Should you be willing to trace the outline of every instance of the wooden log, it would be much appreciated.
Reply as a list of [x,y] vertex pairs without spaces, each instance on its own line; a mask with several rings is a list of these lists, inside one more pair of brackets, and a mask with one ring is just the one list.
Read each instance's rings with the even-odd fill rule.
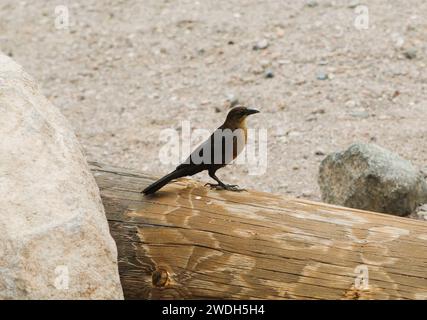
[[190,179],[182,179],[167,186],[153,196],[145,197],[139,192],[154,179],[141,173],[91,162],[91,167],[100,189],[112,235],[117,243],[119,258],[119,269],[125,297],[129,299],[359,299],[427,299],[427,222],[335,206],[261,192],[251,191],[241,193],[211,190]]

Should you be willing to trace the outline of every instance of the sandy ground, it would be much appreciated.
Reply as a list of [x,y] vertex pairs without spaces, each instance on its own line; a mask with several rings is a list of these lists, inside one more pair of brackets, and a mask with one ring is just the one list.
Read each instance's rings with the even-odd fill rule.
[[[161,131],[167,128],[179,129],[183,120],[190,120],[193,128],[215,129],[224,119],[231,95],[241,103],[257,107],[263,112],[248,121],[251,128],[268,129],[268,168],[264,175],[250,176],[246,166],[236,165],[217,172],[225,181],[247,187],[312,199],[320,199],[317,183],[318,167],[325,154],[345,148],[354,141],[374,142],[400,154],[420,167],[427,167],[427,101],[426,97],[427,81],[427,2],[422,0],[396,1],[377,0],[367,1],[370,21],[368,30],[359,30],[354,26],[356,1],[299,1],[269,0],[223,1],[211,0],[187,1],[143,0],[30,1],[0,0],[0,50],[12,56],[39,82],[45,94],[69,119],[85,149],[89,159],[136,169],[160,176],[174,167],[159,162],[159,152],[164,144],[159,138]],[[68,5],[71,25],[65,29],[55,29],[55,6]],[[263,40],[268,41],[268,48],[253,51],[253,46]],[[265,78],[266,70],[271,71],[275,77]],[[205,174],[196,177],[210,182]]]

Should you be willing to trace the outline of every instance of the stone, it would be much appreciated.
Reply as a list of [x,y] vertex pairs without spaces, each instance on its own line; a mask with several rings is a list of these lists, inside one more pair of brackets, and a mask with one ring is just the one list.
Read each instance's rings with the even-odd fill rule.
[[410,60],[415,59],[417,56],[417,50],[413,48],[411,48],[409,49],[404,51],[403,54],[405,57],[406,58]]
[[264,74],[264,77],[267,78],[272,78],[274,77],[274,73],[271,69],[267,69]]
[[346,100],[345,106],[349,108],[353,108],[357,106],[358,104],[356,101],[352,100],[348,100],[347,102]]
[[270,61],[266,59],[262,59],[261,61],[260,59],[260,65],[264,68],[266,68],[270,66],[271,64],[271,62]]
[[324,114],[326,113],[325,109],[321,108],[318,108],[311,112],[311,114],[315,115],[318,114]]
[[253,50],[261,50],[266,49],[269,45],[268,41],[265,39],[263,39],[259,41],[253,46]]
[[369,118],[369,114],[366,110],[362,109],[358,110],[355,110],[351,112],[350,111],[350,116],[355,117],[353,118],[357,118],[364,119]]
[[319,149],[317,150],[316,150],[314,154],[317,156],[324,156],[325,154],[325,152],[323,150]]
[[312,8],[316,7],[318,6],[318,2],[315,0],[307,0],[306,2],[306,6]]
[[232,108],[239,104],[239,100],[238,96],[237,96],[233,94],[228,94],[227,97],[226,101],[229,108]]
[[399,49],[403,48],[403,47],[405,43],[405,39],[401,34],[397,33],[393,33],[391,36],[392,38],[393,44],[395,48]]
[[357,143],[350,146],[347,150],[330,154],[323,160],[320,166],[318,180],[322,196],[322,200],[328,203],[349,207],[404,216],[411,214],[420,204],[427,202],[427,185],[420,170],[416,169],[409,161],[402,158],[398,155],[374,144]]
[[353,9],[354,9],[360,5],[360,1],[358,0],[353,0],[348,4],[348,8]]
[[82,149],[68,123],[56,108],[40,93],[39,89],[30,76],[10,58],[0,52],[0,77],[2,81],[0,87],[0,187],[0,299],[122,299],[123,295],[118,272],[116,245],[110,234],[98,188],[85,160]]
[[329,78],[328,74],[323,72],[319,72],[318,74],[317,72],[316,78],[319,80],[325,80],[329,79]]
[[265,73],[265,72],[264,68],[260,65],[255,65],[257,66],[253,66],[251,69],[252,73],[255,75],[259,75],[263,73]]

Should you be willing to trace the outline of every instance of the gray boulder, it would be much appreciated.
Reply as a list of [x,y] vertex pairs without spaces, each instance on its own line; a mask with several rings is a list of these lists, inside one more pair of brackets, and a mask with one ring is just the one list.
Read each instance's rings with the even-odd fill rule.
[[118,272],[117,255],[117,248],[111,236],[98,189],[75,135],[62,115],[40,92],[34,81],[12,60],[0,52],[0,235],[0,299],[122,299],[123,295]]
[[322,196],[322,200],[328,203],[349,207],[404,216],[411,214],[421,204],[427,202],[427,185],[422,173],[409,162],[398,155],[376,145],[375,144],[352,144],[347,150],[328,155],[322,162],[320,166],[318,181]]

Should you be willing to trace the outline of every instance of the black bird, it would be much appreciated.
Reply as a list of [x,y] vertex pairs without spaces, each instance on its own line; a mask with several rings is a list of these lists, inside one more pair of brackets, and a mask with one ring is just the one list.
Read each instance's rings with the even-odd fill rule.
[[236,158],[245,147],[247,140],[247,136],[246,117],[252,114],[259,113],[259,111],[254,109],[250,109],[243,106],[237,106],[230,110],[224,123],[204,142],[194,150],[188,158],[173,171],[147,187],[141,192],[146,195],[154,193],[172,180],[186,176],[190,176],[208,169],[209,176],[215,180],[219,184],[212,184],[208,183],[211,187],[234,191],[241,191],[244,189],[239,189],[237,185],[231,185],[225,184],[215,175],[216,171],[229,163]]

